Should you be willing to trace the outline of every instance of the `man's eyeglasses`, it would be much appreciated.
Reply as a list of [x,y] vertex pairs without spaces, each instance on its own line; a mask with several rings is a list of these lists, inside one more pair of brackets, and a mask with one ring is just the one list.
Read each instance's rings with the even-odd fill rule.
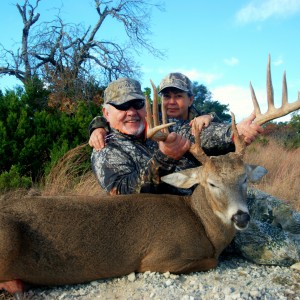
[[112,103],[108,103],[117,109],[122,111],[126,111],[130,109],[132,107],[136,110],[142,109],[144,107],[145,103],[145,101],[143,100],[132,100],[127,102],[126,102],[122,104],[118,105]]

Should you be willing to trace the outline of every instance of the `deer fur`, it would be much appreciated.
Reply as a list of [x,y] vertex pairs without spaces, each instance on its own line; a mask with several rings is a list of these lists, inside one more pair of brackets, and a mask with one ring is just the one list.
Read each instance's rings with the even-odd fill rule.
[[0,206],[0,286],[12,293],[22,292],[22,287],[10,284],[21,282],[36,285],[60,285],[81,283],[103,278],[120,276],[135,272],[143,272],[147,271],[181,273],[208,270],[217,266],[218,256],[234,237],[236,230],[247,226],[248,219],[237,226],[234,216],[240,212],[248,214],[246,203],[246,176],[251,180],[256,180],[265,173],[262,167],[245,166],[241,160],[228,156],[223,163],[216,164],[222,157],[211,158],[212,164],[165,176],[163,180],[173,184],[174,178],[181,187],[187,187],[199,183],[192,196],[185,196],[146,194],[97,197],[72,196],[58,197],[28,197],[1,199]]

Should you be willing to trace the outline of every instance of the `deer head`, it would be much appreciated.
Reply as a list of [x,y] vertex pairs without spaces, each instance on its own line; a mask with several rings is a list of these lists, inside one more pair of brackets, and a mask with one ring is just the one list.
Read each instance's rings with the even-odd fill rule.
[[224,224],[229,225],[233,224],[236,229],[241,230],[247,228],[250,218],[246,202],[247,182],[257,182],[267,173],[266,169],[260,166],[250,165],[244,164],[243,160],[243,156],[245,152],[245,145],[243,141],[237,133],[234,116],[232,113],[232,129],[236,138],[234,139],[236,150],[234,153],[229,153],[225,155],[215,156],[207,156],[204,152],[200,145],[200,135],[196,126],[194,127],[195,133],[195,142],[189,150],[202,165],[199,167],[185,170],[171,174],[162,177],[161,180],[171,185],[182,188],[189,188],[196,184],[199,184],[192,197],[199,197],[197,189],[204,190],[205,197],[209,202],[210,206],[215,214],[222,220]]

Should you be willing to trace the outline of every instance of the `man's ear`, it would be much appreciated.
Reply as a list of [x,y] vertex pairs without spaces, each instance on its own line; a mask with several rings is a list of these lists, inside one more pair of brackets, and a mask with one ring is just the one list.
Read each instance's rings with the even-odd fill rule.
[[108,122],[109,114],[108,109],[104,107],[103,106],[102,111],[103,115],[106,119]]

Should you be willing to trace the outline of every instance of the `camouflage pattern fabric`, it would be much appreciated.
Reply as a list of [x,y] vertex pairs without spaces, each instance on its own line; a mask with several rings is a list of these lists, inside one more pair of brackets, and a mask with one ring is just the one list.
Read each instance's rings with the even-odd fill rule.
[[109,124],[103,116],[96,116],[90,123],[88,127],[89,135],[91,135],[93,131],[97,128],[104,128],[107,133],[111,132],[110,131],[110,127]]
[[[232,138],[231,124],[220,123],[212,122],[207,128],[203,128],[200,134],[201,146],[207,155],[221,155],[235,150],[235,147]],[[175,132],[183,136],[193,142],[194,142],[194,136],[191,134],[190,129],[189,120],[179,120],[170,118],[168,121],[171,122],[175,122],[176,124],[170,127],[170,131]]]
[[290,206],[282,201],[271,196],[261,191],[249,187],[248,192],[248,205],[251,217],[249,226],[246,230],[238,232],[231,246],[244,257],[258,264],[289,266],[300,261],[300,213],[292,210]]
[[127,78],[120,78],[108,84],[104,92],[104,102],[105,104],[110,103],[112,103],[116,105],[120,105],[128,101],[135,100],[144,100],[145,102],[145,97],[141,89],[141,86],[139,82],[133,79]]
[[169,73],[167,76],[162,79],[159,86],[159,91],[157,92],[161,93],[164,89],[169,88],[176,88],[183,91],[188,93],[189,95],[193,95],[192,89],[193,85],[189,78],[183,74],[181,73]]
[[94,150],[91,158],[92,164],[92,168],[101,187],[107,192],[111,194],[153,193],[183,194],[184,195],[189,194],[193,191],[184,189],[180,190],[165,183],[160,183],[160,177],[167,174],[174,172],[179,168],[195,166],[195,162],[190,160],[186,157],[182,158],[179,164],[175,160],[168,157],[159,151],[157,143],[151,140],[146,140],[138,139],[133,136],[124,135],[113,128],[111,134],[107,135],[106,147],[98,152]]

